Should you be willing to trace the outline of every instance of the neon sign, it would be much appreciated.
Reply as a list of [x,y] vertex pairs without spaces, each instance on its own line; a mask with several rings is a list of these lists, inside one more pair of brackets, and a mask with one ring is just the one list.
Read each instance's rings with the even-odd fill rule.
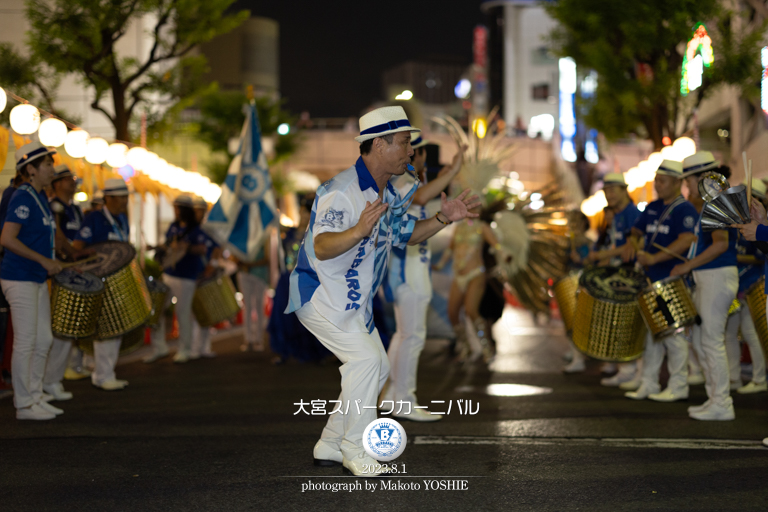
[[704,68],[709,68],[714,60],[712,42],[703,23],[699,23],[694,27],[692,39],[688,42],[682,66],[681,92],[684,97],[690,92],[695,90],[702,85],[702,80]]

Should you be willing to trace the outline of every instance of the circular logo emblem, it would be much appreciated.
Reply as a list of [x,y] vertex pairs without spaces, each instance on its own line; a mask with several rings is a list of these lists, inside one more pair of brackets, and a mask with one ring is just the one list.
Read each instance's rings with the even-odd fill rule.
[[20,219],[26,219],[29,217],[30,211],[27,206],[21,205],[16,208],[15,211],[16,216]]
[[694,218],[691,216],[686,216],[684,219],[684,226],[689,229],[694,227]]
[[405,430],[398,422],[391,419],[382,418],[373,421],[366,428],[363,435],[363,445],[367,454],[373,458],[380,461],[390,461],[395,459],[401,455],[405,448],[407,439]]

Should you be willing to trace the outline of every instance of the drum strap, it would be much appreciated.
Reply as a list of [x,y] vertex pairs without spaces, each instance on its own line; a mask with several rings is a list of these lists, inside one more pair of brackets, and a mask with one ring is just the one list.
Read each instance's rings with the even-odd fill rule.
[[19,188],[28,192],[34,199],[41,211],[44,219],[48,219],[48,223],[51,233],[50,237],[51,249],[51,259],[55,259],[55,238],[56,222],[49,208],[43,206],[38,194],[31,185],[24,183]]
[[662,214],[658,220],[656,224],[657,228],[652,237],[649,243],[647,244],[646,249],[652,247],[655,240],[659,232],[659,228],[663,223],[671,214],[674,209],[686,200],[681,195],[676,198],[672,203],[667,206]]
[[126,242],[128,237],[112,216],[108,209],[106,205],[102,210],[106,218],[110,224],[112,228],[113,232],[117,234],[121,241]]

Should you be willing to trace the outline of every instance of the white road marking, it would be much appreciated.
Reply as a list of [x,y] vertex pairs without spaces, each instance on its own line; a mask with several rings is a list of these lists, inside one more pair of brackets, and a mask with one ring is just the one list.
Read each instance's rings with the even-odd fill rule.
[[422,445],[558,445],[581,446],[595,446],[611,448],[658,448],[681,449],[748,450],[768,450],[759,440],[754,441],[710,439],[669,439],[647,438],[614,438],[544,437],[507,437],[441,436],[413,436],[413,444]]

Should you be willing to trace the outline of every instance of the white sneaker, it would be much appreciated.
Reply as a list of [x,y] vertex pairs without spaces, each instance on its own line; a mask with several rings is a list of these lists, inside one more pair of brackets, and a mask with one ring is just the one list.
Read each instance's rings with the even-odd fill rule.
[[584,359],[574,358],[572,362],[567,365],[563,368],[563,372],[567,374],[580,373],[586,371],[586,365]]
[[176,363],[182,364],[188,362],[189,358],[186,354],[178,352],[177,352],[173,359],[173,362]]
[[697,420],[708,421],[729,421],[735,419],[735,411],[732,404],[725,406],[713,404],[706,409],[689,413],[690,417]]
[[115,379],[111,380],[98,384],[94,383],[93,385],[98,388],[107,391],[111,391],[120,390],[124,389],[127,384],[127,381],[122,381]]
[[767,448],[768,446],[768,437],[766,438],[764,438],[762,442]]
[[67,380],[72,380],[72,381],[84,379],[91,376],[91,372],[81,368],[81,371],[78,371],[72,368],[68,368],[65,370],[64,379]]
[[64,411],[63,410],[52,405],[50,403],[41,401],[37,405],[46,411],[52,413],[56,415],[60,415],[64,413]]
[[629,382],[634,380],[634,375],[630,373],[626,374],[622,374],[622,372],[617,372],[614,376],[601,379],[600,384],[607,387],[619,387],[623,383]]
[[314,463],[315,466],[328,467],[337,466],[341,464],[343,460],[343,456],[340,449],[331,447],[330,445],[321,439],[316,444],[313,451]]
[[620,384],[619,387],[621,390],[630,391],[635,391],[639,389],[641,385],[641,380],[638,376],[638,378]]
[[687,389],[680,391],[673,391],[668,388],[660,393],[652,394],[648,396],[649,399],[654,401],[661,402],[672,402],[682,400],[687,400],[689,397],[689,390]]
[[49,412],[41,407],[37,404],[33,404],[32,406],[25,408],[17,409],[16,414],[16,418],[19,420],[48,420],[56,418],[56,414]]
[[381,464],[369,456],[364,451],[351,460],[343,458],[342,464],[344,468],[354,476],[365,477],[376,477],[389,472],[385,470],[377,470],[384,464]]
[[687,410],[689,414],[693,412],[698,412],[702,411],[706,409],[710,406],[712,402],[708,399],[707,401],[700,405],[696,406],[689,406]]
[[737,389],[737,393],[742,394],[750,394],[764,392],[768,391],[768,383],[764,382],[760,384],[758,384],[752,381],[747,384],[741,388]]
[[651,395],[658,392],[658,386],[655,392],[641,385],[636,391],[630,391],[625,393],[624,396],[631,399],[638,400],[642,400],[647,398]]
[[705,383],[705,379],[703,375],[704,374],[698,373],[696,374],[689,374],[687,378],[687,383],[690,385],[700,385]]
[[69,400],[73,398],[73,394],[64,390],[62,382],[60,382],[48,385],[43,384],[43,391],[53,397],[53,400],[60,401],[64,401]]
[[413,407],[409,414],[400,414],[392,413],[391,417],[398,419],[408,420],[418,422],[434,422],[443,419],[443,415],[439,414],[432,414],[424,409],[418,408]]
[[168,356],[169,352],[167,351],[163,351],[165,352],[159,352],[161,353],[154,352],[150,355],[144,358],[143,357],[143,362],[149,364],[167,356]]
[[54,396],[45,392],[44,391],[41,395],[41,401],[49,402],[54,400]]

